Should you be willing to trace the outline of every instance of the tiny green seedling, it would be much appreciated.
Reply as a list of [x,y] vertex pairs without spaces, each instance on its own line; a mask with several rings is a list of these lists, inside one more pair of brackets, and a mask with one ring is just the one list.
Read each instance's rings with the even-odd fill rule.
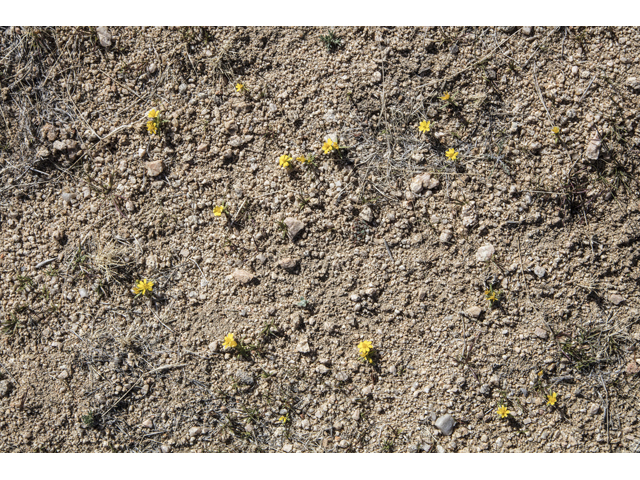
[[322,42],[329,52],[333,52],[338,49],[341,45],[342,40],[334,34],[336,33],[331,30],[330,29],[326,35],[319,36]]

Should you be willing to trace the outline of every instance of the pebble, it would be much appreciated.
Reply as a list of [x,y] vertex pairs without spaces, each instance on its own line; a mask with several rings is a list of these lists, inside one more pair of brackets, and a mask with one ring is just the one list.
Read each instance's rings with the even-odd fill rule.
[[638,361],[632,360],[627,364],[627,365],[625,370],[627,374],[634,375],[640,372],[640,367],[637,362]]
[[112,44],[112,36],[109,30],[106,26],[99,26],[96,30],[100,44],[104,47],[106,48],[111,46]]
[[164,453],[170,453],[171,451],[171,447],[167,445],[162,445],[161,448],[161,452]]
[[288,258],[281,259],[278,263],[278,265],[282,268],[286,270],[291,270],[295,268],[297,264],[297,260],[293,259],[294,258],[286,257]]
[[451,230],[443,230],[440,235],[438,240],[442,243],[447,243],[451,241],[453,234]]
[[143,428],[152,429],[153,427],[153,420],[150,418],[148,418],[144,420],[141,425]]
[[249,373],[245,371],[239,370],[241,371],[237,371],[235,375],[239,383],[244,385],[251,386],[255,384],[255,380],[253,376]]
[[287,227],[288,235],[292,242],[296,237],[305,227],[304,223],[292,217],[289,217],[284,220],[284,222]]
[[536,154],[540,152],[540,151],[543,147],[541,143],[539,142],[534,142],[529,145],[529,151],[534,154]]
[[628,77],[625,82],[626,86],[631,88],[634,90],[640,90],[640,80],[638,77],[632,76],[634,77]]
[[370,207],[366,206],[365,206],[360,213],[359,216],[360,219],[367,223],[371,223],[373,220],[373,213]]
[[155,63],[151,63],[148,67],[147,69],[150,74],[154,74],[156,72],[157,68],[156,64]]
[[79,294],[81,298],[88,298],[89,296],[89,295],[88,291],[84,288],[80,288],[78,291]]
[[300,353],[309,353],[311,350],[307,338],[303,337],[299,342],[296,347],[296,351]]
[[537,337],[542,339],[544,340],[548,339],[548,332],[544,329],[540,327],[536,327],[534,333]]
[[374,83],[378,83],[382,80],[382,76],[381,72],[377,71],[375,71],[372,75],[372,82]]
[[531,36],[533,32],[533,27],[531,26],[523,26],[521,30],[522,34],[526,36]]
[[594,131],[589,141],[585,154],[586,157],[591,160],[597,160],[599,156],[601,144],[602,144],[602,140],[598,133],[599,132]]
[[536,266],[534,269],[534,271],[535,275],[539,278],[544,278],[546,274],[546,270],[542,267],[540,266]]
[[437,444],[439,445],[436,445],[436,452],[439,453],[446,453],[446,449],[441,445]]
[[179,94],[184,94],[187,90],[188,87],[187,86],[185,83],[181,83],[179,87]]
[[200,427],[191,427],[188,432],[190,437],[195,437],[199,436],[203,433],[203,429]]
[[361,298],[360,296],[356,294],[352,294],[350,297],[350,300],[353,302],[358,302],[362,299]]
[[150,388],[149,384],[144,384],[141,389],[140,392],[140,393],[142,396],[146,396],[148,393]]
[[594,416],[598,414],[600,410],[600,406],[596,404],[591,404],[588,411],[589,415],[590,415]]
[[578,67],[577,66],[573,66],[571,70],[572,75],[577,76],[579,71]]
[[243,284],[247,284],[253,281],[255,277],[250,273],[244,270],[238,269],[237,269],[232,272],[232,277],[238,281]]
[[283,451],[287,453],[291,452],[293,448],[293,445],[291,444],[284,444],[282,448]]
[[494,255],[495,251],[494,247],[490,244],[487,244],[487,245],[480,247],[476,253],[476,260],[479,262],[486,262],[490,260],[493,255]]
[[609,298],[611,302],[615,304],[615,305],[619,305],[625,301],[624,297],[621,296],[617,294],[611,294]]
[[257,255],[256,259],[259,263],[263,265],[265,264],[267,260],[267,256],[265,254],[261,253],[258,255]]
[[477,216],[475,208],[475,202],[471,202],[463,206],[461,213],[462,219],[462,223],[465,228],[470,228],[474,226],[477,222]]
[[163,171],[164,166],[163,165],[163,161],[161,160],[156,160],[158,161],[149,162],[145,162],[145,166],[147,170],[147,175],[151,177],[154,177],[160,175]]
[[469,308],[466,312],[469,316],[476,319],[480,317],[483,311],[484,310],[480,307],[478,306],[474,306]]
[[330,370],[324,365],[321,364],[316,367],[316,372],[321,375],[327,374],[326,373]]
[[370,385],[363,387],[362,391],[362,395],[367,396],[371,394],[372,392],[373,387]]

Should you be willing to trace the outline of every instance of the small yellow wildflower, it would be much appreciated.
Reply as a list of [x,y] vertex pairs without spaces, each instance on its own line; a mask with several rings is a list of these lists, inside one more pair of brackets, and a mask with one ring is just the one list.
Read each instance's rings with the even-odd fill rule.
[[238,92],[245,91],[246,89],[245,85],[240,83],[237,83],[235,86],[236,91]]
[[429,132],[430,130],[430,121],[426,121],[424,120],[420,123],[419,127],[419,131],[422,132]]
[[224,211],[224,208],[226,208],[222,205],[218,206],[215,206],[213,210],[214,216],[221,216]]
[[146,292],[151,293],[154,285],[154,282],[146,279],[142,280],[138,280],[137,285],[133,288],[133,292],[137,295],[145,295],[148,293]]
[[283,423],[283,424],[287,423],[288,419],[286,415],[285,417],[284,415],[280,417],[279,416],[279,421]]
[[157,134],[157,123],[154,121],[148,121],[146,127],[147,125],[148,132],[153,135],[153,134]]
[[554,406],[557,401],[557,394],[558,393],[554,392],[550,395],[547,395],[547,405],[549,405]]
[[148,112],[147,116],[152,119],[160,117],[159,116],[159,114],[160,112],[154,108],[152,110]]
[[505,405],[502,405],[498,408],[497,413],[501,418],[505,418],[511,413],[507,408]]
[[537,375],[539,376],[537,377],[541,377],[544,373],[544,371],[542,370],[540,370]]
[[444,101],[448,101],[450,98],[450,93],[448,92],[444,92],[443,96],[438,98]]
[[456,152],[453,148],[450,148],[445,154],[447,158],[448,158],[453,161],[455,161],[459,153],[460,152]]
[[488,301],[492,303],[497,301],[498,300],[495,291],[486,290],[484,293]]
[[335,142],[330,138],[328,138],[326,142],[323,144],[322,149],[324,154],[328,154],[333,150],[339,150],[339,146],[337,142]]
[[364,356],[368,355],[371,350],[373,346],[371,341],[363,341],[358,345],[358,349],[359,349],[361,355]]
[[231,348],[237,347],[237,343],[234,339],[234,337],[233,333],[229,333],[224,339],[223,345],[224,349]]
[[311,164],[312,162],[312,158],[309,154],[309,156],[300,156],[296,157],[296,160],[303,164]]
[[292,157],[286,154],[285,154],[279,157],[279,164],[283,169],[287,169],[291,167],[291,163]]
[[554,126],[552,129],[552,131],[554,134],[558,134],[560,131],[559,127],[558,126]]

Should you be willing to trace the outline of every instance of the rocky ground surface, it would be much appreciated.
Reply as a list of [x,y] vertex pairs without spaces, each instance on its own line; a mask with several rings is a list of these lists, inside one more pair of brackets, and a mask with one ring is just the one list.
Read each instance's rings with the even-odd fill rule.
[[[640,369],[638,299],[640,245],[638,179],[640,139],[640,32],[635,28],[516,27],[458,28],[191,28],[10,28],[0,33],[0,322],[0,450],[4,452],[64,451],[405,452],[625,452],[640,450],[638,387]],[[154,282],[151,294],[136,296],[132,290],[143,278]],[[365,340],[373,344],[372,364],[359,355],[358,345]],[[224,348],[224,337],[233,332],[237,346]],[[282,155],[292,156],[290,169],[279,167]],[[340,147],[325,153],[329,138]]]

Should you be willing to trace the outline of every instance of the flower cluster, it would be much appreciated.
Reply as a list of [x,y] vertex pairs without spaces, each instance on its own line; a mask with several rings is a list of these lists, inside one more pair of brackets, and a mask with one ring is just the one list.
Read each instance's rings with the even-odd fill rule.
[[292,167],[292,157],[286,154],[279,156],[279,163],[280,167],[286,170]]
[[154,108],[148,112],[147,116],[149,120],[148,120],[146,125],[148,132],[152,135],[156,134],[157,136],[160,122],[159,116],[160,112]]
[[323,145],[322,148],[324,154],[328,154],[335,150],[335,151],[339,151],[340,148],[337,142],[335,142],[330,138],[329,137]]
[[133,289],[134,294],[137,296],[142,296],[147,295],[152,293],[153,285],[154,287],[154,282],[146,279],[137,281],[136,285]]
[[371,341],[361,341],[358,346],[359,353],[362,358],[370,363],[373,363],[375,353],[375,349],[374,349]]
[[234,339],[234,333],[230,333],[225,336],[223,344],[224,349],[230,348],[234,348],[237,346],[237,342]]

